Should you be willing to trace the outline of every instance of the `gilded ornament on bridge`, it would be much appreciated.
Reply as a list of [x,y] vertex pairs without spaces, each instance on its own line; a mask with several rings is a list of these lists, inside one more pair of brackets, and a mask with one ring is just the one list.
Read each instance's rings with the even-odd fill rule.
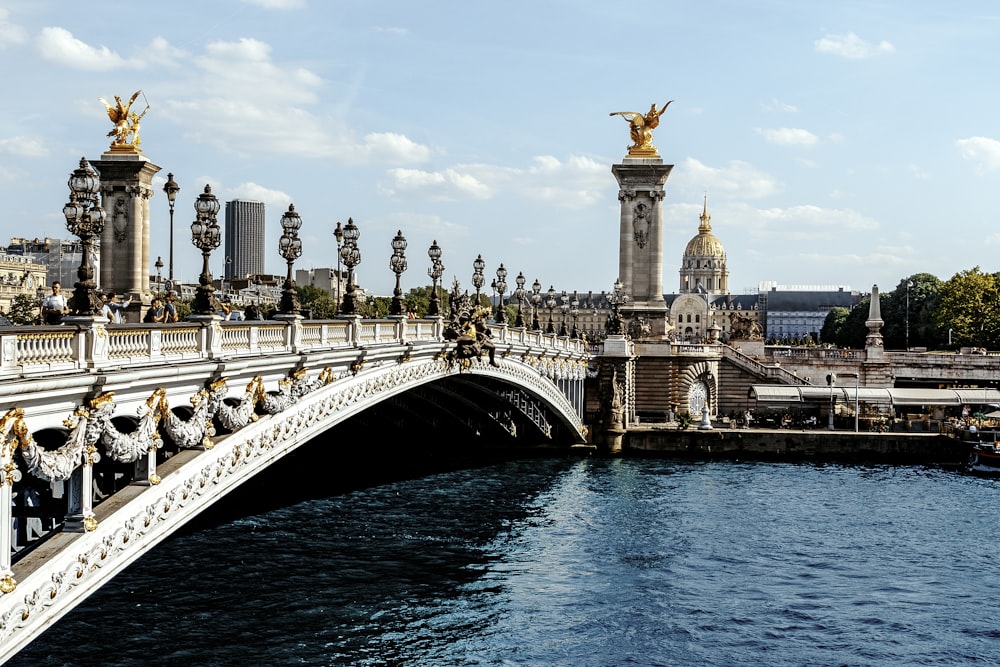
[[139,90],[135,92],[127,102],[123,102],[119,96],[114,97],[116,103],[112,104],[102,98],[98,98],[105,106],[109,118],[114,125],[113,129],[106,135],[113,138],[110,145],[110,153],[139,153],[139,147],[141,142],[139,134],[140,126],[140,121],[150,108],[148,101],[142,112],[138,113],[132,110],[132,105],[143,91]]
[[652,143],[652,132],[659,124],[660,117],[673,100],[666,102],[658,111],[655,103],[651,105],[650,110],[644,114],[637,112],[622,111],[618,112],[610,112],[610,116],[620,115],[629,122],[632,145],[628,147],[628,155],[632,157],[658,157],[657,149]]

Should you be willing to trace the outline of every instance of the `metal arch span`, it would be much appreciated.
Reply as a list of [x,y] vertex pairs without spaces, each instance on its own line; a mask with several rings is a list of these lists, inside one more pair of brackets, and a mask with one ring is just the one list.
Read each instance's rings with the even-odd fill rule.
[[[386,400],[424,386],[442,382],[499,383],[537,398],[577,443],[585,441],[585,429],[575,408],[550,379],[534,370],[531,360],[515,357],[502,359],[498,368],[477,362],[465,368],[451,367],[441,358],[426,358],[391,364],[377,361],[351,369],[271,415],[267,415],[217,439],[211,449],[187,449],[157,467],[158,479],[148,486],[129,486],[112,501],[94,507],[94,523],[83,533],[58,533],[45,545],[45,564],[28,572],[11,592],[0,597],[0,662],[9,657],[104,583],[221,497],[275,461],[337,424]],[[584,374],[583,365],[568,361],[556,375]]]

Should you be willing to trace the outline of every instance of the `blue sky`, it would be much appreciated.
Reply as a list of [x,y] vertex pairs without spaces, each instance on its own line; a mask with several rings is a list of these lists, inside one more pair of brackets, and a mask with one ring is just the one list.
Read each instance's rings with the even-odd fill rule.
[[[220,199],[251,198],[267,202],[268,271],[285,272],[277,247],[280,215],[292,201],[303,219],[304,252],[296,268],[336,266],[333,226],[352,217],[361,229],[359,283],[378,293],[391,293],[390,240],[400,228],[409,242],[404,287],[427,284],[427,247],[438,240],[446,277],[468,285],[477,253],[487,262],[487,285],[500,261],[509,271],[560,289],[607,290],[617,277],[619,191],[610,166],[625,157],[629,127],[611,111],[640,110],[674,99],[653,138],[665,162],[675,165],[665,196],[664,288],[675,291],[683,246],[695,235],[705,194],[714,231],[726,247],[732,292],[750,292],[761,281],[892,289],[902,276],[925,271],[944,279],[973,266],[994,272],[1000,249],[1000,166],[999,7],[995,2],[712,0],[635,3],[577,0],[538,0],[497,3],[425,1],[231,0],[124,3],[6,0],[0,9],[0,49],[5,93],[0,102],[0,236],[67,236],[62,213],[68,176],[82,156],[97,158],[108,146],[109,121],[99,99],[142,90],[151,107],[142,124],[143,152],[159,167],[152,208],[154,254],[168,255],[168,206],[161,187],[169,170],[181,186],[175,216],[175,274],[194,282],[201,257],[189,241],[194,199],[208,182]],[[222,249],[213,254],[212,273],[222,274]]]

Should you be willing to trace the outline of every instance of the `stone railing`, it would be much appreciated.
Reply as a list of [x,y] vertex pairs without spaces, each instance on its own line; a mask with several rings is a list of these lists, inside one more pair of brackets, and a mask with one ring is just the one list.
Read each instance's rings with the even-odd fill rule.
[[[0,379],[75,372],[112,366],[157,364],[196,359],[221,359],[234,357],[303,352],[314,350],[443,340],[443,321],[439,318],[409,320],[397,318],[371,320],[349,317],[330,321],[300,320],[296,321],[188,322],[164,325],[133,324],[109,326],[97,324],[86,326],[81,325],[10,327],[0,329]],[[545,349],[586,353],[582,341],[519,328],[491,325],[494,343],[517,343]]]

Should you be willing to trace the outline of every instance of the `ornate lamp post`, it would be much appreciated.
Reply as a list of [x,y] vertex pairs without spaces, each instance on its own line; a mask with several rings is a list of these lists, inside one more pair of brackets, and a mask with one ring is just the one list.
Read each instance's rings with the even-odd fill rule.
[[160,256],[157,256],[157,259],[154,265],[156,270],[157,293],[163,292],[162,291],[161,283],[162,284],[161,278],[162,270],[164,265]]
[[496,288],[498,292],[498,299],[497,312],[495,320],[497,323],[505,325],[507,321],[503,295],[506,291],[507,286],[506,279],[508,272],[501,263],[496,273],[497,275]]
[[354,268],[361,262],[361,255],[356,243],[361,233],[350,217],[347,224],[343,229],[343,237],[344,243],[339,252],[339,256],[348,270],[348,283],[343,298],[341,310],[343,314],[352,316],[356,314],[354,298]]
[[524,287],[526,280],[521,271],[515,279],[516,287],[513,293],[514,297],[517,299],[518,307],[515,322],[515,327],[525,327],[525,322],[523,316],[523,302],[526,292]]
[[199,277],[199,283],[192,305],[192,309],[195,314],[203,316],[215,316],[215,301],[211,275],[209,268],[209,259],[211,252],[219,246],[221,241],[221,234],[217,219],[217,214],[220,208],[218,200],[212,193],[210,185],[206,184],[204,191],[196,200],[194,205],[196,212],[196,220],[191,224],[192,243],[201,250],[203,257],[203,264],[202,271]]
[[580,304],[578,296],[575,291],[573,297],[570,303],[570,312],[573,322],[573,327],[571,333],[571,337],[574,339],[579,339],[580,335],[577,326],[577,320],[579,313],[579,306]]
[[404,304],[403,293],[400,284],[400,276],[402,272],[406,270],[407,266],[405,255],[405,250],[407,246],[407,241],[399,229],[396,234],[391,243],[393,253],[390,259],[390,268],[395,273],[396,279],[395,287],[393,293],[393,298],[390,309],[390,315],[396,316],[400,316],[404,315]]
[[545,304],[549,311],[548,324],[547,323],[546,333],[553,334],[555,333],[555,329],[553,325],[553,312],[557,304],[556,301],[556,293],[553,286],[550,286]]
[[562,315],[561,324],[558,335],[562,337],[567,337],[569,334],[567,327],[567,318],[569,307],[569,299],[566,291],[564,290],[561,295],[560,300],[560,308]]
[[98,174],[89,164],[85,158],[81,158],[80,165],[71,175],[68,182],[70,197],[63,210],[68,231],[81,239],[82,260],[77,272],[79,280],[74,286],[74,294],[68,305],[72,316],[89,317],[100,311],[100,301],[96,296],[91,254],[94,237],[100,235],[104,227],[106,216],[105,211],[98,205],[97,196],[100,186]]
[[537,277],[532,286],[532,293],[530,297],[533,309],[532,312],[532,330],[539,331],[541,328],[538,318],[538,309],[542,302],[541,289],[541,285]]
[[341,288],[341,251],[344,234],[343,229],[339,220],[333,233],[336,239],[337,253],[337,266],[336,281],[335,304],[335,314],[339,314],[340,310]]
[[38,309],[39,313],[37,322],[39,325],[44,324],[44,320],[42,312],[42,306],[44,299],[46,295],[46,291],[44,287],[40,286],[36,290],[35,294],[36,294]]
[[428,255],[431,260],[432,264],[428,270],[428,274],[432,279],[432,293],[429,305],[428,312],[429,316],[440,316],[440,303],[438,295],[437,286],[438,281],[444,273],[444,266],[440,259],[443,252],[434,239],[428,251]]
[[169,253],[168,280],[173,284],[174,276],[173,248],[174,244],[174,205],[180,186],[174,181],[172,173],[168,173],[168,179],[163,188],[168,200],[169,208],[169,221],[170,225],[169,244]]
[[476,307],[480,306],[480,295],[481,289],[484,283],[484,275],[485,263],[480,254],[473,263],[474,272],[472,278],[472,283],[476,290]]
[[613,292],[608,295],[608,300],[612,307],[612,320],[609,328],[607,332],[610,335],[621,335],[625,334],[625,328],[620,313],[620,306],[629,300],[625,292],[623,283],[618,278],[613,287]]
[[279,240],[279,253],[287,262],[287,273],[283,286],[279,309],[280,313],[285,317],[299,315],[300,305],[293,279],[293,263],[302,253],[302,244],[297,232],[302,224],[301,216],[295,211],[294,205],[290,203],[287,211],[282,215],[280,222],[283,232]]

